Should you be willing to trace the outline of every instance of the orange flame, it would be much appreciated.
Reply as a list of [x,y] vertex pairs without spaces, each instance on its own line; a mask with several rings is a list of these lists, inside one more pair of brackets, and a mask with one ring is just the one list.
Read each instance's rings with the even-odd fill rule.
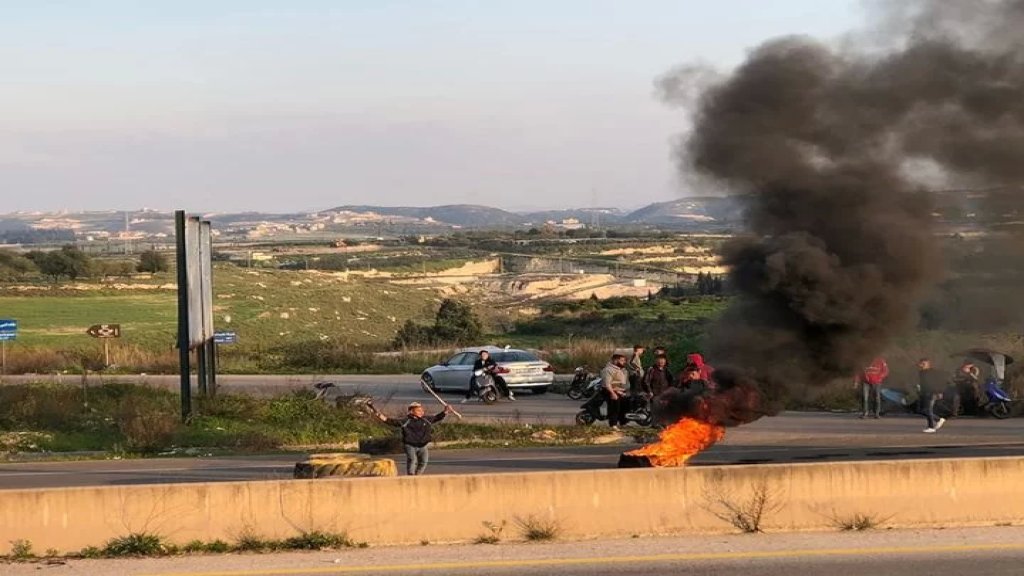
[[724,427],[704,421],[688,418],[684,418],[669,426],[660,433],[659,441],[626,453],[631,456],[646,456],[654,467],[674,467],[683,466],[691,457],[704,450],[723,438],[725,434]]

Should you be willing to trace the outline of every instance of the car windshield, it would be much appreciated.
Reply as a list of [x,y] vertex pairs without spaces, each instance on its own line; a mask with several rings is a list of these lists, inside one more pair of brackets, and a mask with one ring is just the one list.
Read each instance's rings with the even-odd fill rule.
[[525,362],[534,362],[539,361],[539,358],[532,354],[524,351],[507,351],[503,352],[497,352],[492,355],[496,363]]

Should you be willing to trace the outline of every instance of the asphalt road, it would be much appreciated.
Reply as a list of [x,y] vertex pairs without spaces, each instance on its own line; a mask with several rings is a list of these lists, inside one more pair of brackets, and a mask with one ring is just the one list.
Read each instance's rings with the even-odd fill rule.
[[[950,421],[938,434],[923,434],[921,418],[906,416],[862,421],[848,414],[808,413],[785,413],[749,425],[729,430],[724,440],[693,459],[691,465],[715,465],[926,458],[1001,456],[1024,455],[1024,420],[960,419]],[[283,455],[221,458],[168,458],[66,462],[37,462],[0,465],[0,489],[183,482],[260,480],[290,478],[294,464],[302,455]],[[577,470],[614,468],[621,452],[636,447],[629,438],[623,438],[621,443],[597,446],[543,448],[433,449],[428,474],[498,473],[546,470]],[[569,401],[550,397],[542,401],[555,405]]]
[[[653,574],[732,576],[790,576],[794,574],[858,576],[1017,576],[1024,565],[1024,528],[995,528],[802,534],[736,535],[645,538],[540,544],[505,543],[498,545],[425,546],[260,555],[231,555],[129,560],[75,560],[54,569],[69,576],[287,576],[318,574],[524,576],[647,576]],[[6,576],[37,574],[46,565],[16,564],[2,567]]]

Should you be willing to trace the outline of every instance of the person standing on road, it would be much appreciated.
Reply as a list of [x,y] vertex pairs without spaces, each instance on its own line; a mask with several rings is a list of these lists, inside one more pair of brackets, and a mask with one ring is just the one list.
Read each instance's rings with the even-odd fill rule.
[[944,425],[945,419],[936,417],[934,410],[937,400],[941,398],[946,385],[946,380],[939,371],[932,368],[931,360],[927,358],[921,358],[918,363],[919,375],[920,408],[927,420],[927,427],[923,432],[928,433],[935,433]]
[[635,344],[633,347],[633,355],[630,359],[630,362],[625,369],[630,380],[630,404],[627,408],[628,411],[635,409],[640,400],[643,396],[643,355],[645,350],[642,344]]
[[406,417],[399,419],[390,418],[378,411],[374,410],[375,416],[387,425],[400,429],[404,449],[407,459],[407,476],[421,475],[426,469],[429,459],[428,445],[432,440],[432,426],[445,418],[446,414],[453,410],[447,403],[443,411],[433,416],[425,416],[425,410],[419,402],[409,404]]
[[881,415],[881,385],[888,376],[889,372],[888,366],[884,358],[877,357],[857,375],[854,385],[860,387],[862,393],[863,409],[860,419],[867,419],[872,412],[870,408],[872,398],[874,402],[873,418],[878,419]]
[[965,414],[974,414],[978,412],[983,402],[981,393],[980,380],[980,371],[971,360],[967,359],[961,364],[953,378],[953,383],[955,390],[952,402],[952,410],[951,417],[958,416],[962,405]]
[[664,355],[656,355],[652,366],[646,370],[643,380],[643,392],[652,397],[657,396],[672,386],[673,382],[673,378],[671,373],[668,368],[668,358]]
[[604,368],[601,373],[603,388],[602,393],[607,403],[607,418],[610,428],[618,431],[620,424],[625,424],[624,416],[628,382],[625,369],[626,363],[626,357],[621,354],[613,354],[610,361]]

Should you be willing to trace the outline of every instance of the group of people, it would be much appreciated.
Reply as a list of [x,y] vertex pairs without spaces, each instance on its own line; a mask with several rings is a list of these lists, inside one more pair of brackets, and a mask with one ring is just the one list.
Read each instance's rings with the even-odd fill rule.
[[[965,360],[955,372],[952,378],[935,369],[930,358],[922,357],[917,361],[918,375],[918,411],[925,416],[927,423],[923,433],[935,433],[946,423],[946,418],[936,416],[935,409],[937,402],[949,393],[951,417],[955,417],[963,409],[969,412],[977,410],[983,403],[979,368],[970,360]],[[877,357],[855,377],[855,385],[860,387],[862,393],[863,411],[860,418],[880,418],[882,401],[881,386],[890,373],[886,360],[881,357]]]
[[600,376],[602,382],[601,399],[607,406],[607,422],[614,431],[627,423],[626,414],[648,403],[652,398],[673,387],[689,393],[701,394],[712,390],[714,386],[712,378],[713,368],[706,364],[701,354],[695,353],[687,355],[687,363],[677,376],[673,374],[665,348],[660,346],[653,349],[653,362],[648,368],[644,366],[645,347],[639,344],[634,346],[632,355],[628,360],[624,354],[613,354],[609,362],[602,370]]

